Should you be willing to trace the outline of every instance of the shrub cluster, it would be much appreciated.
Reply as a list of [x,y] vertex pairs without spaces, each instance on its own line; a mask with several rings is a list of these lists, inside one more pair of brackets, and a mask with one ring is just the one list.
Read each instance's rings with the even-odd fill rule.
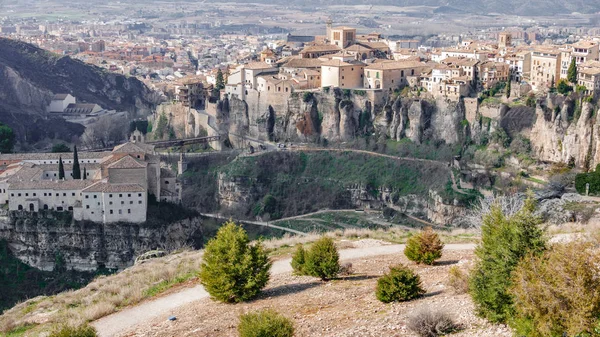
[[61,328],[57,330],[52,332],[48,337],[97,337],[97,332],[95,328],[91,326],[87,325],[82,325],[75,327],[66,325]]
[[556,245],[541,255],[530,254],[521,261],[513,273],[513,285],[510,291],[514,297],[515,307],[515,315],[509,322],[519,336],[537,337],[566,335],[571,336],[600,336],[600,266],[598,262],[600,255],[590,243],[575,242],[563,245]]
[[382,302],[387,303],[397,301],[406,301],[414,299],[425,293],[425,291],[422,287],[420,277],[407,267],[403,265],[391,266],[389,273],[379,278],[377,282],[376,297]]
[[294,333],[294,327],[292,321],[272,310],[264,310],[259,312],[240,315],[240,323],[238,326],[239,337],[292,337]]
[[463,294],[469,292],[469,277],[467,273],[462,270],[457,266],[454,266],[449,269],[448,285],[453,289],[455,293],[459,294]]
[[243,228],[230,221],[220,228],[215,238],[211,239],[206,246],[200,272],[200,279],[202,284],[213,298],[225,302],[241,302],[254,298],[266,284],[270,276],[269,271],[271,264],[264,248],[260,243],[251,245],[247,234]]
[[292,257],[292,261],[291,264],[294,271],[297,275],[305,275],[318,277],[325,281],[336,277],[340,271],[339,256],[337,249],[332,239],[327,237],[322,237],[312,245],[308,252],[302,245],[298,245],[296,250]]
[[414,313],[410,318],[409,316],[407,327],[416,334],[421,337],[436,337],[450,333],[455,330],[455,325],[450,315],[442,311],[432,310],[428,308],[421,308]]
[[575,180],[575,186],[578,193],[583,194],[586,192],[586,184],[590,183],[589,184],[589,193],[594,195],[600,193],[600,164],[597,166],[595,171],[587,173],[581,173],[576,175]]
[[437,233],[434,232],[431,227],[427,227],[426,229],[408,239],[404,253],[408,259],[419,264],[421,263],[431,265],[442,256],[442,250],[444,246]]

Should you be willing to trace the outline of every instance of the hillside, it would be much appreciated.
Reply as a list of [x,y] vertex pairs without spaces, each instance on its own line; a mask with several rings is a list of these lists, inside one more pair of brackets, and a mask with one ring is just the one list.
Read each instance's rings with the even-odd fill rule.
[[104,108],[130,112],[134,116],[143,116],[148,114],[160,100],[160,96],[135,78],[108,72],[102,69],[65,56],[56,55],[27,43],[8,39],[0,38],[0,121],[14,128],[18,139],[22,141],[34,142],[47,137],[54,138],[55,136],[67,141],[83,132],[83,127],[57,118],[50,118],[45,110],[54,93],[70,93],[81,102],[96,103]]

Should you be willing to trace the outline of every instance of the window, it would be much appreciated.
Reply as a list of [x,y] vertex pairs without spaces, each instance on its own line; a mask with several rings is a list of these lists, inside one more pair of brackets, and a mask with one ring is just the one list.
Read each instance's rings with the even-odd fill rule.
[[97,195],[93,195],[93,198],[96,199],[97,197]]
[[131,197],[131,194],[128,194],[128,197]]
[[142,194],[140,193],[138,193],[138,197],[142,197]]
[[73,191],[72,196],[75,196],[75,193]]
[[29,193],[25,193],[25,196],[28,197],[29,195]]
[[130,204],[133,204],[133,201],[130,201]]
[[169,184],[169,181],[167,180],[165,180],[165,184]]
[[86,205],[86,209],[89,209],[89,205]]
[[344,79],[344,76],[342,76],[342,79]]
[[18,193],[18,196],[21,197],[21,193]]
[[113,214],[113,210],[109,210],[111,211],[108,213]]
[[124,201],[121,201],[121,205],[124,205]]
[[114,196],[111,194],[109,194],[109,198],[112,198]]
[[122,210],[120,209],[118,210],[119,214],[122,214]]
[[57,192],[55,196],[57,197],[61,194],[58,193]]
[[84,197],[87,199],[90,197],[87,195]]
[[119,194],[119,197],[122,198],[124,196],[121,194]]
[[36,195],[37,197],[37,193],[36,193],[31,194],[35,197]]
[[11,197],[14,197],[14,193],[11,193]]
[[128,214],[131,214],[131,209],[128,209]]
[[137,203],[142,204],[142,201],[141,200]]
[[66,193],[62,193],[64,194],[62,195],[66,197]]
[[114,203],[111,201],[109,201],[109,205],[112,205]]

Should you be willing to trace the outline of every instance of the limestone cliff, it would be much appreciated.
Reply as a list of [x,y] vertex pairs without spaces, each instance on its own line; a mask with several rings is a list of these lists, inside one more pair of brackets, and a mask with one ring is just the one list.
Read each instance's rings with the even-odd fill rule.
[[23,213],[0,217],[0,239],[5,239],[14,255],[26,264],[42,270],[53,270],[58,255],[63,258],[67,268],[82,271],[93,271],[100,268],[121,269],[131,266],[137,256],[150,250],[158,249],[170,251],[185,247],[200,247],[205,239],[200,218],[185,219],[163,226],[156,227],[134,224],[102,224],[86,222],[73,223],[67,213],[43,213],[33,214]]
[[295,142],[304,141],[313,142],[325,139],[330,142],[343,142],[351,140],[362,134],[371,134],[375,129],[393,139],[400,139],[406,137],[417,143],[427,140],[442,140],[447,143],[456,143],[464,141],[465,135],[461,122],[465,119],[465,107],[462,101],[455,102],[441,99],[435,100],[406,98],[390,96],[385,98],[379,93],[351,90],[333,89],[319,92],[306,92],[287,94],[250,91],[243,101],[234,96],[215,103],[218,114],[217,123],[224,131],[234,135],[242,135],[262,140],[289,141]]

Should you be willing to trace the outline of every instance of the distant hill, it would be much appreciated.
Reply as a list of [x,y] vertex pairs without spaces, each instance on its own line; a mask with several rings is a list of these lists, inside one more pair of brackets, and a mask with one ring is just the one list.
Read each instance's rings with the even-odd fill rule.
[[[469,13],[482,14],[494,13],[519,15],[526,16],[538,16],[562,14],[569,14],[573,12],[588,13],[595,13],[600,11],[600,1],[578,0],[565,1],[557,0],[531,0],[527,1],[517,0],[345,0],[341,2],[330,0],[306,0],[293,3],[298,6],[304,6],[321,7],[331,5],[339,5],[343,4],[350,5],[364,5],[409,6],[419,6],[442,7],[451,8]],[[281,0],[253,0],[250,2],[263,3],[276,3],[290,5],[289,1]],[[222,2],[242,2],[239,0],[225,0]]]
[[48,137],[52,138],[56,137],[69,142],[73,136],[79,136],[84,130],[82,125],[70,123],[58,118],[50,118],[45,110],[54,93],[70,93],[81,102],[95,103],[105,108],[129,112],[134,116],[146,116],[159,102],[159,95],[151,90],[136,78],[119,75],[68,57],[54,54],[27,43],[8,39],[0,38],[0,121],[13,127],[19,140],[29,142],[35,142]]

